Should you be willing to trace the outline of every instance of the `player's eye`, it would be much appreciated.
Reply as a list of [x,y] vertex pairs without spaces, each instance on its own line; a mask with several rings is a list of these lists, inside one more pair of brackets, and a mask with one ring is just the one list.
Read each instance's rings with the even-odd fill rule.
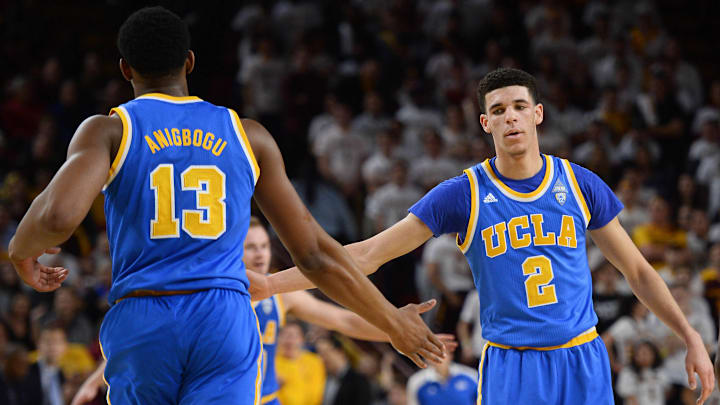
[[523,110],[527,108],[524,106],[520,105],[516,107],[518,110]]
[[500,114],[504,113],[504,109],[500,108],[499,108],[493,111],[494,116],[495,115],[502,115]]

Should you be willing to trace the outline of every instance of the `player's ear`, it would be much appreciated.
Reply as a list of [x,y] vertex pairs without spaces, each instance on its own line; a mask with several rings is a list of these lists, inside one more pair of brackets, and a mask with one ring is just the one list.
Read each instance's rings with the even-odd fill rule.
[[185,64],[185,68],[186,74],[190,74],[193,71],[195,63],[195,56],[193,51],[192,50],[188,50],[188,54],[186,58]]
[[123,77],[128,81],[132,81],[133,77],[133,75],[132,70],[130,66],[124,58],[120,58],[119,63],[119,68]]
[[491,134],[491,132],[488,124],[490,123],[486,114],[481,114],[479,118],[479,121],[483,129],[487,134]]
[[539,125],[543,122],[544,116],[544,109],[543,104],[540,103],[536,104],[534,109],[535,117],[535,125]]

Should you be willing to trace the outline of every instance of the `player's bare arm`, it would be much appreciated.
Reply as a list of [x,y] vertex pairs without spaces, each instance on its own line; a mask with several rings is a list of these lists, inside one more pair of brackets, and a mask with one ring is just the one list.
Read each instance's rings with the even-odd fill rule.
[[[344,246],[345,248],[359,266],[361,271],[367,275],[374,273],[378,268],[389,261],[413,251],[424,243],[432,236],[432,232],[419,218],[409,213],[406,217],[387,229],[374,236],[363,241]],[[250,290],[254,300],[263,299],[275,294],[307,289],[317,286],[310,280],[297,268],[293,268],[279,272],[267,277],[259,275],[254,276]]]
[[371,323],[387,333],[393,346],[399,351],[412,359],[418,366],[425,367],[425,363],[419,356],[433,360],[443,356],[443,345],[421,320],[417,306],[413,305],[399,309],[390,304],[360,270],[347,252],[318,225],[305,207],[286,176],[282,157],[277,146],[269,133],[257,121],[243,120],[243,124],[260,167],[260,177],[255,189],[255,199],[265,216],[270,222],[302,272],[332,299],[360,315]]
[[691,327],[662,279],[646,260],[619,223],[616,217],[605,226],[596,230],[591,230],[590,234],[596,244],[611,263],[622,272],[637,298],[675,332],[686,344],[688,351],[686,358],[686,369],[688,373],[688,381],[692,389],[696,388],[695,373],[700,376],[702,387],[702,393],[698,403],[703,403],[713,390],[715,383],[713,369],[708,353],[699,334]]
[[85,380],[73,398],[71,405],[82,405],[90,402],[95,399],[100,389],[105,383],[103,377],[106,365],[106,361],[104,359],[98,366],[96,370]]
[[78,128],[68,149],[67,159],[46,188],[33,202],[19,225],[15,234],[9,245],[10,258],[16,270],[23,281],[38,291],[51,291],[57,289],[67,276],[67,269],[49,268],[38,263],[36,258],[45,253],[56,253],[60,250],[52,248],[68,239],[87,214],[91,206],[107,179],[111,153],[118,148],[117,144],[122,134],[122,124],[119,118],[98,115],[86,119]]

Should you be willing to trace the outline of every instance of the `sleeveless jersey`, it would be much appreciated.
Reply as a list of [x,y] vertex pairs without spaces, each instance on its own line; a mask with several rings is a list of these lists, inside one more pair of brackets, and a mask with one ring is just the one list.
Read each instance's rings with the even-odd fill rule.
[[233,110],[213,105],[196,97],[173,97],[153,92],[142,96],[111,110],[121,118],[123,125],[123,137],[104,188],[107,229],[112,260],[112,285],[109,297],[111,305],[118,299],[136,290],[175,291],[221,288],[236,290],[247,294],[248,283],[243,262],[243,242],[249,225],[250,202],[259,173],[259,169],[238,116]]
[[520,193],[505,185],[487,160],[464,171],[471,183],[471,214],[464,240],[458,239],[459,246],[468,259],[481,302],[481,322],[484,338],[492,342],[513,347],[549,347],[563,344],[595,325],[598,319],[593,310],[591,277],[586,254],[586,229],[590,219],[590,212],[568,160],[544,155],[545,163],[545,174],[540,186],[532,192]]
[[285,316],[285,312],[280,295],[277,295],[261,301],[253,303],[258,320],[263,342],[264,356],[264,363],[261,404],[269,402],[273,399],[279,388],[275,368],[276,345],[279,328],[284,326]]

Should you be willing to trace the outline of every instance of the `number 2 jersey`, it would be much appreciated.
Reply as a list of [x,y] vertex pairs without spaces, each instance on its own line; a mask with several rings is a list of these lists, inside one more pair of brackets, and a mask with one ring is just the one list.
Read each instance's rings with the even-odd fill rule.
[[603,227],[618,214],[622,206],[607,185],[590,171],[556,157],[542,155],[543,167],[535,176],[524,180],[511,180],[500,175],[494,165],[494,159],[485,161],[466,170],[463,175],[440,184],[411,208],[410,212],[419,217],[436,234],[458,232],[458,246],[469,262],[481,304],[480,316],[484,338],[492,342],[513,347],[550,347],[563,344],[595,325],[597,321],[592,302],[592,282],[586,254],[586,230]]
[[119,149],[112,163],[107,183],[104,188],[106,222],[112,260],[112,285],[109,297],[110,304],[134,291],[186,291],[219,288],[236,290],[247,294],[248,282],[242,260],[243,244],[250,220],[250,202],[259,173],[259,169],[238,116],[233,110],[208,103],[196,97],[174,97],[152,92],[111,110],[122,119],[123,135]]

